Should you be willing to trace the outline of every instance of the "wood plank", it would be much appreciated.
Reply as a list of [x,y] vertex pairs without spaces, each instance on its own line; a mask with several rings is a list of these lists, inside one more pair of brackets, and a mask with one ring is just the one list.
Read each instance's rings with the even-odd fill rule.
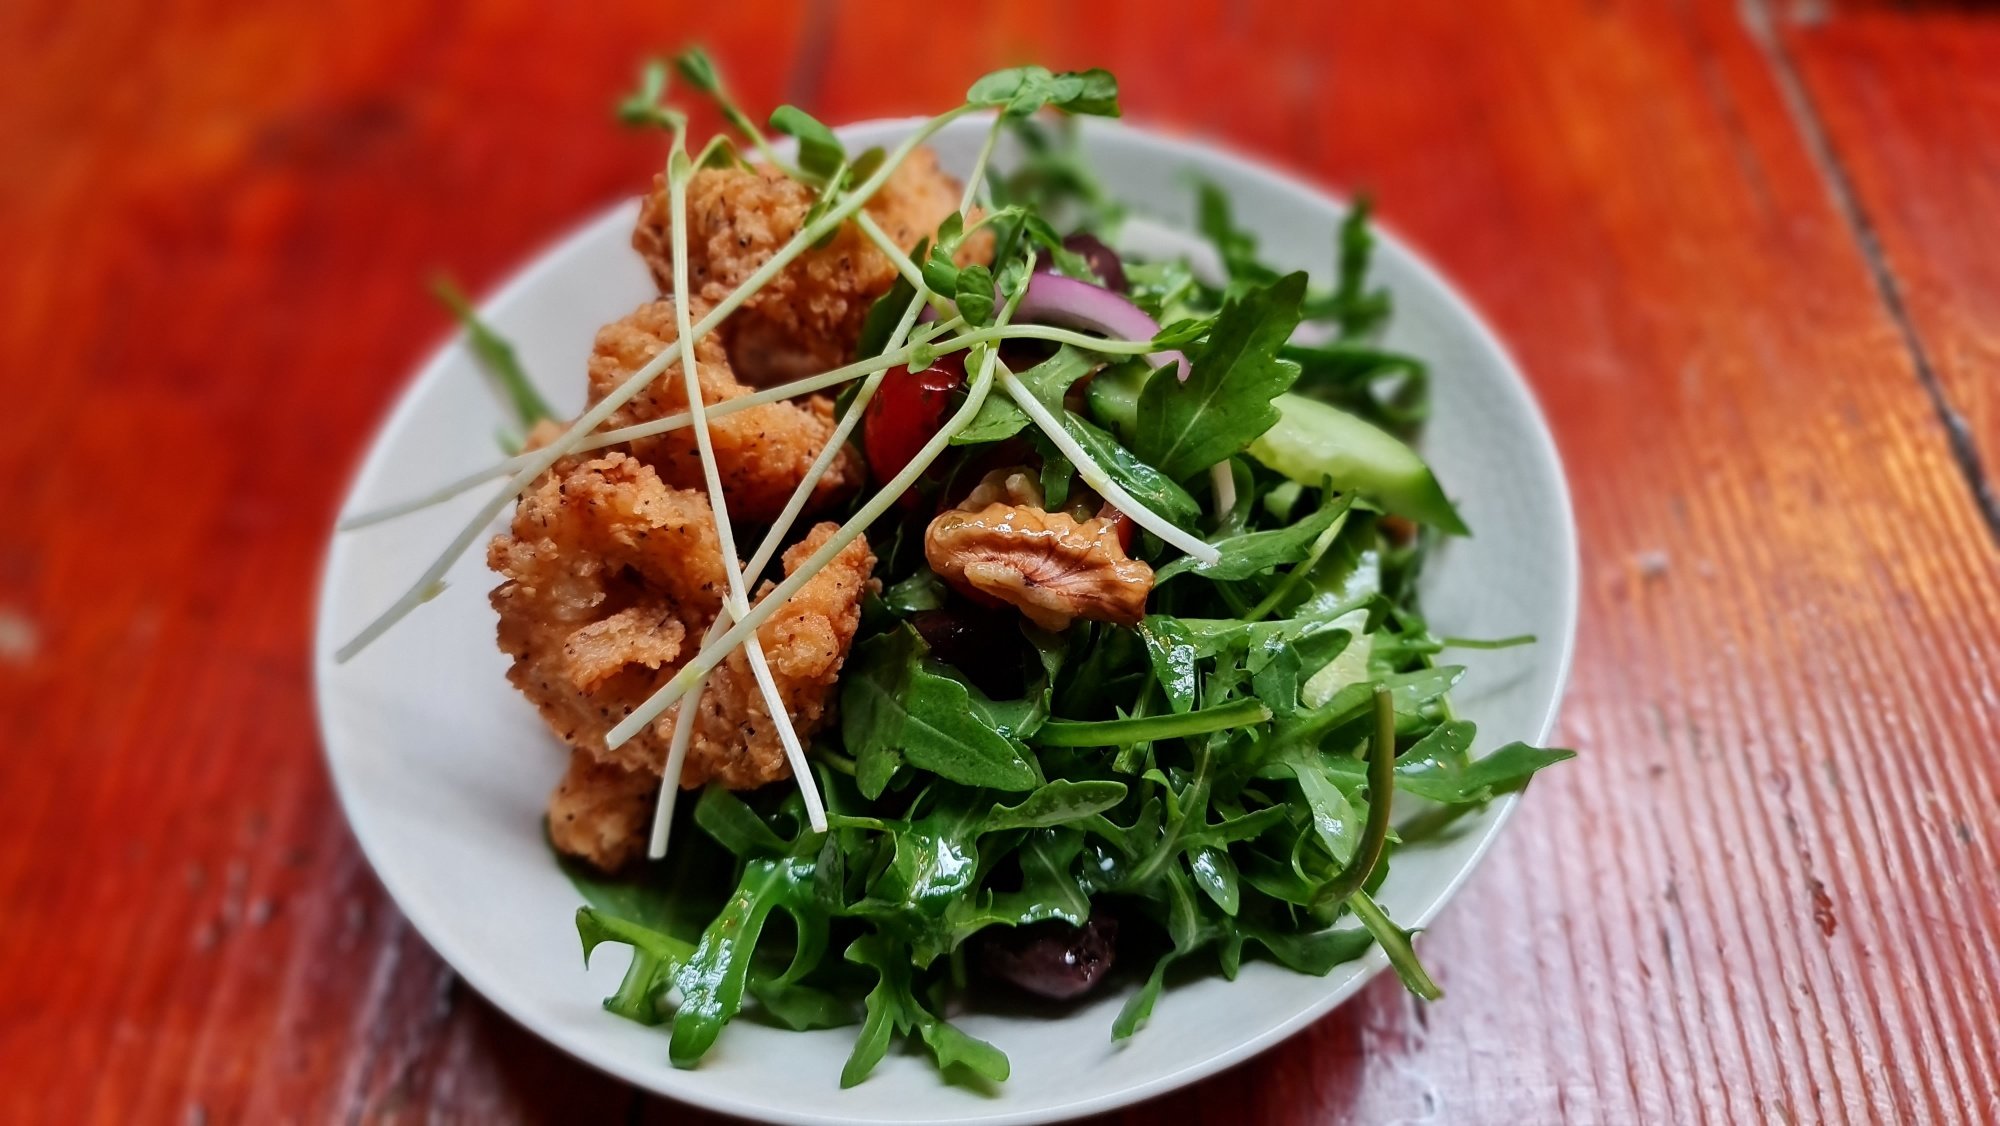
[[[1584,543],[1585,623],[1562,735],[1587,757],[1548,779],[1423,948],[1450,996],[1425,1010],[1387,982],[1258,1061],[1144,1109],[1211,1121],[1985,1120],[1999,1118],[2000,864],[1995,661],[2000,563],[1894,316],[1763,45],[1732,4],[1404,3],[1298,13],[1276,5],[994,5],[956,14],[947,51],[934,23],[850,5],[747,3],[683,13],[618,3],[566,21],[519,0],[464,8],[342,3],[0,9],[0,446],[0,516],[33,537],[0,536],[0,744],[0,817],[0,1054],[18,1074],[90,1079],[0,1089],[0,1120],[546,1119],[560,1115],[707,1119],[594,1076],[468,997],[388,905],[352,847],[316,762],[304,663],[315,562],[348,465],[406,372],[446,331],[418,287],[441,264],[482,288],[581,216],[644,181],[658,152],[597,125],[642,52],[698,35],[716,47],[752,106],[797,99],[830,120],[922,111],[955,98],[977,70],[1026,59],[1114,67],[1140,120],[1210,133],[1336,187],[1372,186],[1388,221],[1465,285],[1513,343],[1544,399],[1571,467]],[[1920,24],[1835,21],[1782,31],[1948,398],[1990,452],[1994,142],[1980,58],[1991,22],[1927,10]]]
[[317,1121],[433,1105],[533,1118],[537,1107],[626,1106],[632,1095],[493,1017],[440,1006],[447,975],[377,888],[344,829],[318,762],[307,675],[311,596],[333,506],[376,416],[448,325],[421,289],[429,273],[447,265],[475,291],[512,269],[570,223],[646,181],[659,145],[617,135],[608,108],[659,36],[702,35],[737,60],[735,80],[760,103],[778,99],[789,74],[791,3],[731,4],[662,30],[657,5],[594,6],[591,20],[551,25],[542,6],[505,2],[471,8],[292,4],[61,12],[13,6],[0,13],[0,134],[8,138],[0,180],[0,384],[0,471],[8,526],[37,532],[0,538],[0,613],[33,640],[0,670],[0,797],[13,843],[0,854],[0,1053],[12,1075],[66,1078],[0,1092],[0,1121]]
[[1851,4],[1804,16],[1787,9],[1763,13],[1761,24],[1777,66],[1798,83],[1798,111],[1804,128],[1821,138],[1834,184],[1875,261],[1879,284],[1891,301],[1954,435],[1963,470],[1983,492],[1988,521],[2000,536],[2000,502],[1994,499],[1995,458],[2000,456],[2000,219],[2000,49],[2000,19],[1971,6]]
[[[1246,26],[1200,37],[1202,55],[1243,84],[1213,81],[1178,23],[1116,6],[1070,20],[1053,57],[1139,67],[1133,113],[1212,133],[1255,133],[1257,150],[1335,186],[1372,186],[1387,218],[1463,282],[1516,346],[1548,407],[1572,472],[1585,551],[1586,612],[1563,734],[1587,759],[1539,784],[1512,834],[1425,947],[1452,995],[1420,1025],[1382,994],[1210,1086],[1203,1106],[1313,1106],[1356,1121],[1423,1114],[1437,1097],[1451,1120],[1962,1119],[1997,1114],[1990,1021],[1996,904],[1992,673],[1996,556],[1891,316],[1764,55],[1732,5],[1522,4],[1343,6],[1260,39]],[[942,76],[928,89],[888,95],[864,79],[825,92],[832,117],[862,116],[956,93]],[[828,76],[868,75],[914,44],[874,26],[842,36]],[[1318,73],[1311,113],[1288,117],[1274,75]],[[1357,1074],[1324,1063],[1357,1024],[1374,1063]]]

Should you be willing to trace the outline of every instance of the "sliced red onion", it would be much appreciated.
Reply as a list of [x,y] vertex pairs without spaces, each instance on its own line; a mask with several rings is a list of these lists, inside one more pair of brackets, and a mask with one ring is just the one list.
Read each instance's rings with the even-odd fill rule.
[[[1124,341],[1149,341],[1159,334],[1160,325],[1129,299],[1102,287],[1042,270],[1033,273],[1014,316],[1017,321],[1048,324],[1096,332]],[[1189,362],[1182,351],[1165,350],[1146,354],[1155,369],[1170,363],[1176,365],[1178,379],[1184,383],[1190,374]]]

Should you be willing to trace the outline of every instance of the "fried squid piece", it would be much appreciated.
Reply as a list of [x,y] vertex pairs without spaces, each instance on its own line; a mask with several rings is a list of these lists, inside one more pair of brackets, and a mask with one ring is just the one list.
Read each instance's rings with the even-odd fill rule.
[[[850,219],[825,244],[805,250],[735,312],[722,326],[730,356],[745,379],[762,386],[829,370],[852,360],[868,309],[896,280],[894,265]],[[815,198],[812,190],[773,167],[704,169],[692,176],[687,189],[690,285],[697,300],[720,303],[799,231]],[[958,209],[962,186],[940,168],[934,151],[919,147],[889,178],[863,209],[902,250],[910,251]],[[660,179],[645,200],[632,243],[647,262],[663,293],[673,291],[671,217],[666,183]],[[991,259],[991,235],[982,230],[966,241],[957,256],[960,264]]]
[[[740,520],[767,522],[776,517],[832,434],[834,422],[832,403],[818,395],[804,401],[767,403],[708,420],[730,514]],[[588,366],[591,402],[598,401],[678,339],[672,300],[653,301],[599,331]],[[705,488],[695,433],[686,427],[628,443],[632,454],[653,467],[665,484],[690,489]],[[681,364],[670,364],[651,384],[610,416],[603,428],[618,428],[683,412],[688,406]],[[751,392],[736,379],[724,351],[711,333],[696,346],[697,372],[705,403],[712,406]],[[853,455],[843,449],[817,484],[807,510],[814,510],[853,492],[863,474]],[[698,300],[688,310],[696,322],[709,310]]]
[[[499,647],[513,659],[508,676],[573,752],[570,770],[549,801],[550,833],[559,849],[611,869],[638,853],[680,708],[676,707],[614,751],[604,735],[685,664],[719,611],[727,580],[712,514],[703,494],[663,484],[654,468],[622,452],[560,462],[522,496],[509,533],[491,541],[487,563],[505,580],[490,595],[499,617]],[[874,560],[865,539],[857,539],[811,578],[758,632],[779,694],[803,739],[826,724],[835,682],[859,622],[861,598],[869,588]],[[691,788],[715,779],[732,788],[752,788],[790,775],[775,726],[740,648],[710,675],[681,782]],[[793,571],[837,530],[827,522],[785,553],[786,570]]]
[[[875,559],[864,537],[856,539],[828,562],[757,632],[774,680],[802,742],[828,722],[837,678],[859,624],[861,599],[870,588]],[[790,768],[743,649],[738,648],[709,676],[696,716],[696,727],[682,775],[682,786],[694,787],[713,779],[732,789],[749,788],[790,776]],[[823,523],[784,553],[784,566],[788,576],[837,531],[837,524]],[[682,707],[678,704],[656,721],[660,744],[667,743]],[[772,586],[767,583],[757,596],[761,598]]]
[[603,762],[586,750],[572,750],[569,768],[549,800],[548,829],[551,842],[563,853],[584,859],[603,870],[613,872],[643,852],[659,785],[658,774]]
[[603,734],[682,663],[691,633],[697,637],[719,608],[726,581],[711,511],[699,492],[667,488],[650,467],[620,452],[592,460],[559,463],[520,498],[509,535],[497,536],[488,547],[488,566],[505,578],[489,597],[499,616],[499,647],[514,660],[507,675],[566,743],[605,756]]

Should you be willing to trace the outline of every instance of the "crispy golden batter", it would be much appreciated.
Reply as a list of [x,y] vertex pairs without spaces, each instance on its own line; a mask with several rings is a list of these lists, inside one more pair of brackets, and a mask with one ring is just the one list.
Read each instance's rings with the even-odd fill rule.
[[615,870],[639,855],[644,844],[659,783],[658,775],[601,762],[586,750],[572,750],[569,769],[549,800],[548,829],[551,840],[561,852],[583,858],[605,871]]
[[[831,401],[817,395],[801,403],[769,403],[710,419],[710,432],[732,517],[766,523],[778,514],[834,430]],[[588,365],[591,402],[599,401],[678,338],[672,300],[654,301],[600,330]],[[703,490],[705,486],[694,431],[685,428],[628,443],[632,454],[652,466],[668,485]],[[604,428],[618,428],[686,411],[685,375],[677,362],[609,417]],[[696,346],[697,373],[705,403],[712,405],[750,393],[734,376],[726,356],[712,334]],[[851,493],[861,480],[861,469],[850,452],[842,451],[816,486],[808,512]],[[699,300],[689,310],[696,321],[708,310]]]
[[[764,386],[828,370],[851,360],[867,311],[895,281],[896,269],[851,220],[824,245],[806,250],[733,314],[723,326],[730,356],[745,379]],[[811,190],[773,167],[705,169],[692,176],[687,189],[690,286],[699,300],[720,303],[799,231],[814,200]],[[909,251],[957,209],[962,187],[940,168],[934,151],[919,147],[892,175],[864,209],[900,248]],[[648,263],[663,293],[673,291],[671,217],[665,181],[659,179],[645,200],[632,243]],[[962,263],[991,259],[991,236],[983,230],[967,241],[957,258]]]
[[603,733],[678,665],[689,634],[704,629],[719,608],[726,581],[712,516],[701,494],[665,488],[651,468],[620,452],[592,460],[558,464],[520,498],[510,534],[494,538],[488,549],[488,565],[506,579],[489,597],[499,616],[499,648],[514,658],[508,677],[537,707],[553,730],[569,744],[603,753]]
[[[552,837],[561,849],[610,869],[635,854],[648,819],[644,800],[656,792],[679,709],[674,708],[615,751],[605,746],[605,733],[683,666],[718,612],[727,581],[711,512],[702,493],[667,487],[651,466],[621,452],[560,462],[521,498],[510,531],[490,544],[487,563],[506,580],[490,596],[499,617],[499,647],[513,659],[508,678],[534,703],[551,727],[577,753],[549,808]],[[865,539],[857,539],[818,572],[758,632],[780,694],[802,738],[826,723],[837,676],[859,622],[860,600],[870,584],[874,560]],[[715,779],[733,788],[750,788],[789,776],[789,764],[741,649],[710,676],[681,780],[689,788]],[[825,522],[785,553],[788,574],[838,529]]]
[[[826,723],[836,680],[859,623],[861,598],[869,587],[875,559],[864,537],[856,539],[819,570],[758,632],[774,681],[803,741]],[[739,648],[709,676],[700,704],[696,727],[681,782],[691,788],[712,779],[734,789],[750,788],[791,774],[776,729],[771,723],[744,651]],[[838,525],[822,523],[784,554],[785,571],[789,575],[832,536]],[[657,722],[660,744],[667,743],[681,708],[677,705]],[[769,583],[757,595],[768,593]]]

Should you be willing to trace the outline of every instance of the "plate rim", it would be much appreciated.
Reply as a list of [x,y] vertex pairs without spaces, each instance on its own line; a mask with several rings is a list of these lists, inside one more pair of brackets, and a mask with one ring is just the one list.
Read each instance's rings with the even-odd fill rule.
[[[655,1095],[712,1111],[771,1122],[821,1126],[867,1121],[850,1114],[801,1112],[672,1082],[681,1070],[664,1063],[642,1070],[596,1050],[591,1037],[543,1025],[534,1000],[491,978],[457,947],[379,856],[363,827],[367,820],[329,739],[332,652],[338,640],[328,633],[342,536],[337,524],[376,476],[387,453],[386,439],[417,408],[429,374],[460,344],[455,332],[426,353],[406,378],[391,407],[381,415],[350,472],[319,565],[311,635],[313,709],[320,753],[344,821],[371,871],[403,918],[448,967],[511,1021],[573,1059]],[[1526,406],[1537,456],[1551,468],[1562,541],[1557,556],[1563,565],[1558,605],[1563,627],[1556,652],[1552,690],[1543,708],[1536,741],[1545,744],[1556,723],[1572,669],[1580,601],[1580,544],[1566,469],[1539,398],[1510,349],[1471,299],[1390,223],[1372,221],[1379,238],[1396,248],[1423,282],[1433,287],[1465,322],[1479,345],[1498,359],[1507,392]],[[1387,955],[1372,944],[1356,974],[1297,1013],[1228,1049],[1138,1082],[1068,1103],[1011,1111],[996,1102],[993,1114],[957,1115],[952,1121],[998,1126],[1025,1126],[1114,1110],[1162,1095],[1221,1072],[1279,1044],[1349,1000],[1388,967]],[[1186,136],[1121,120],[1085,119],[1085,132],[1121,133],[1193,165],[1218,164],[1308,203],[1350,209],[1352,200],[1223,141]],[[538,284],[561,251],[609,225],[629,223],[635,200],[628,197],[594,212],[544,242],[478,304],[481,309],[510,302]],[[1523,794],[1514,792],[1492,802],[1471,853],[1419,916],[1405,925],[1416,931],[1429,926],[1468,882],[1515,814]],[[837,134],[916,127],[928,117],[884,117],[855,121],[835,128]]]

